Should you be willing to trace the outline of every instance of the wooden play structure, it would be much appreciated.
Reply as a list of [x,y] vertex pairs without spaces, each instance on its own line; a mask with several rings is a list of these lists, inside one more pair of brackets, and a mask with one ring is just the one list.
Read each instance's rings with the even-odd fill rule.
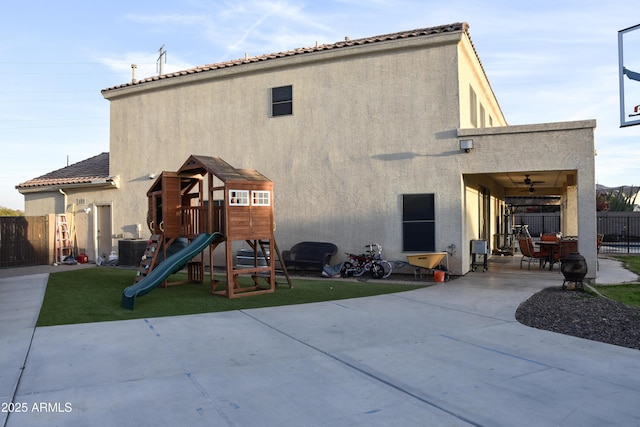
[[[230,298],[274,292],[276,287],[275,258],[282,260],[274,238],[273,182],[257,171],[250,169],[236,169],[220,158],[195,155],[191,155],[177,172],[164,171],[154,182],[148,192],[148,225],[152,235],[136,277],[136,283],[149,274],[161,259],[166,259],[173,248],[187,245],[203,233],[211,234],[216,232],[224,234],[224,239],[215,240],[209,247],[187,263],[188,282],[204,283],[205,271],[205,254],[209,257],[211,293]],[[214,253],[220,244],[225,246],[224,251],[227,282],[215,280],[213,275]],[[234,265],[234,250],[247,243],[253,251],[254,262],[250,265]],[[290,286],[291,282],[283,264],[283,270]],[[252,278],[241,283],[240,276]],[[164,286],[172,284],[165,282]]]

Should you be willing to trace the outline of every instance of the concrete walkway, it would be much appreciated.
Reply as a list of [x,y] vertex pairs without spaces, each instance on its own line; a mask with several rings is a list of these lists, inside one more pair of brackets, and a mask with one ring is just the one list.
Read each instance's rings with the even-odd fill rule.
[[[518,305],[538,290],[563,283],[559,271],[519,270],[519,257],[493,259],[487,273],[474,272],[453,281],[402,293],[360,299],[220,313],[38,328],[34,328],[47,280],[47,273],[0,278],[0,425],[11,426],[293,426],[527,426],[565,426],[640,425],[640,351],[529,328],[518,323],[513,316]],[[599,283],[632,282],[638,278],[612,260],[600,260]]]

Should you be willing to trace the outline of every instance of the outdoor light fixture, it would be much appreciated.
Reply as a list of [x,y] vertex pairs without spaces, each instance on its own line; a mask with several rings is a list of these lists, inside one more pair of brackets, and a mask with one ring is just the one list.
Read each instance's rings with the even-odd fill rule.
[[473,145],[473,140],[461,140],[459,141],[460,147],[460,149],[468,153],[474,148]]
[[157,176],[153,173],[150,173],[148,177],[149,179],[153,179]]

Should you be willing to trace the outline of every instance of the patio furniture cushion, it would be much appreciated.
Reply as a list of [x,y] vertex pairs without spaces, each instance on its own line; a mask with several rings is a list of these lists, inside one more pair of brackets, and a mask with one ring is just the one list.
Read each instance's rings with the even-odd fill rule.
[[520,250],[523,256],[520,263],[521,270],[523,261],[528,261],[528,268],[530,271],[530,264],[534,259],[538,259],[541,267],[543,264],[543,260],[548,257],[548,253],[544,251],[535,251],[532,239],[527,237],[519,239],[519,244]]

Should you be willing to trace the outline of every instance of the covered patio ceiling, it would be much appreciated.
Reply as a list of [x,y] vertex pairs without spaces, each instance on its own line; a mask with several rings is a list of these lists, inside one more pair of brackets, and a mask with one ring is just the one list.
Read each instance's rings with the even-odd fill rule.
[[565,185],[575,185],[576,181],[576,170],[556,170],[554,171],[526,171],[493,173],[485,174],[495,181],[498,185],[504,188],[505,196],[518,197],[559,196],[563,194]]

